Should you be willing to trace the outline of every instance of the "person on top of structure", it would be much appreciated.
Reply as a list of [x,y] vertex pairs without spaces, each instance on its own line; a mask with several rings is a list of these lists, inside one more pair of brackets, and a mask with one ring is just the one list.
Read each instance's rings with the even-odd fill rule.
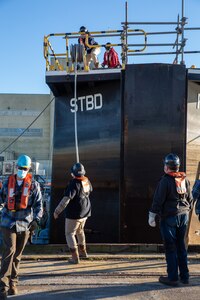
[[150,226],[155,227],[156,225],[156,216],[159,216],[160,220],[160,229],[162,238],[164,242],[168,276],[160,276],[159,282],[171,286],[177,286],[179,282],[179,275],[180,277],[180,281],[184,284],[189,284],[189,275],[187,255],[187,251],[185,243],[185,239],[189,218],[189,214],[193,202],[193,198],[190,189],[190,184],[184,172],[179,172],[180,160],[176,154],[170,153],[164,158],[164,171],[165,173],[159,182],[155,191],[151,208],[149,214],[149,219],[148,221]]
[[107,44],[106,42],[105,48],[106,50],[104,54],[104,60],[102,64],[100,65],[104,68],[106,65],[109,68],[121,68],[121,64],[120,64],[118,55],[117,53],[111,45],[111,44],[109,41]]
[[8,178],[4,183],[0,193],[1,219],[1,224],[0,222],[3,244],[3,249],[1,262],[0,279],[0,299],[7,299],[7,295],[14,295],[18,293],[17,288],[19,267],[21,259],[22,253],[30,235],[36,228],[42,216],[43,211],[42,196],[39,183],[33,179],[31,174],[29,172],[31,165],[31,160],[29,156],[25,155],[21,155],[18,159],[17,164],[17,174],[11,175]]
[[195,210],[197,217],[198,215],[199,222],[200,220],[200,180],[198,180],[200,179],[196,180],[192,190],[192,194],[195,202],[196,202],[195,206]]
[[[86,258],[88,257],[86,249],[86,241],[85,237],[84,228],[87,218],[91,215],[91,205],[89,196],[92,190],[92,186],[89,180],[85,175],[86,172],[84,167],[81,163],[77,163],[72,166],[71,171],[72,180],[69,183],[64,193],[64,196],[56,208],[54,212],[54,218],[57,219],[60,213],[65,209],[65,231],[66,241],[72,256],[69,260],[70,263],[76,264],[80,263],[79,258]],[[76,236],[78,241],[78,245],[77,246]]]
[[[78,43],[84,45],[86,53],[86,62],[85,62],[87,67],[89,68],[90,67],[90,63],[92,62],[94,63],[94,67],[97,68],[99,67],[98,55],[100,54],[100,47],[93,47],[91,48],[87,46],[89,45],[93,46],[98,45],[98,44],[90,34],[86,27],[85,26],[81,26],[79,30],[79,31],[81,34],[81,35],[78,40]],[[88,36],[88,45],[86,45],[86,33]]]

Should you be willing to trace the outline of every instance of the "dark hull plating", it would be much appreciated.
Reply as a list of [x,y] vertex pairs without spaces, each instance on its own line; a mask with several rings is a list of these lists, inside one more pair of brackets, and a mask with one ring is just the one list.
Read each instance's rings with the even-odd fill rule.
[[[186,111],[186,71],[183,66],[159,64],[151,64],[147,65],[127,65],[125,71],[108,73],[79,75],[77,86],[77,123],[80,160],[84,165],[95,190],[91,195],[92,207],[92,217],[87,220],[86,227],[87,241],[98,243],[116,243],[120,242],[133,243],[153,243],[160,242],[160,235],[157,229],[150,229],[147,223],[148,211],[150,207],[154,189],[163,171],[162,159],[167,152],[175,152],[180,156],[184,167],[185,161]],[[47,83],[56,97],[55,104],[54,146],[53,155],[52,186],[51,211],[52,213],[62,197],[64,189],[70,177],[70,167],[76,160],[74,136],[74,75],[56,75],[46,77]],[[64,231],[64,212],[59,220],[51,222],[50,243],[60,243],[65,242]]]

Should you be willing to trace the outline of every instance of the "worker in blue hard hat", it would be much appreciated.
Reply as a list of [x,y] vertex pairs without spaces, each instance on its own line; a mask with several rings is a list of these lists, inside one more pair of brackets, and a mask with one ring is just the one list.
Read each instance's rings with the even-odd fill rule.
[[1,219],[0,225],[2,234],[3,246],[0,275],[0,299],[7,299],[7,295],[15,295],[18,293],[17,289],[19,266],[22,254],[31,232],[35,230],[42,216],[43,211],[42,204],[42,196],[39,183],[32,178],[32,174],[28,173],[31,167],[31,158],[26,155],[20,155],[17,161],[17,173],[9,176],[7,180],[4,183],[0,193]]

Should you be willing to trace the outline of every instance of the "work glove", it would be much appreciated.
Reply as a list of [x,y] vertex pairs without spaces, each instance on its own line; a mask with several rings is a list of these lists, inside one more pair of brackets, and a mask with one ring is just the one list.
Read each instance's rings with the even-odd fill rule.
[[58,213],[57,215],[56,211],[54,211],[54,219],[57,219],[58,217]]
[[28,229],[29,229],[30,232],[32,232],[36,230],[38,226],[38,224],[36,220],[33,220],[29,225]]
[[150,211],[149,213],[149,217],[148,222],[151,227],[156,227],[156,220],[155,222],[156,213],[154,213]]

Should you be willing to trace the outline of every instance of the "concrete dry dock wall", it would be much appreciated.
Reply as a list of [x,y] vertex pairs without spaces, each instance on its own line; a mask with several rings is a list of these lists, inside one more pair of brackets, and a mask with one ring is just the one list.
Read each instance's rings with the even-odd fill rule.
[[[181,157],[183,169],[185,167],[186,121],[187,108],[186,103],[186,70],[184,66],[163,64],[147,64],[145,65],[127,65],[125,71],[115,70],[101,70],[91,73],[78,75],[77,82],[77,120],[80,161],[85,165],[88,175],[93,183],[94,191],[91,196],[93,212],[92,217],[88,219],[86,226],[87,241],[91,243],[157,243],[161,242],[158,228],[154,229],[149,228],[147,221],[148,211],[150,207],[155,186],[163,172],[162,159],[166,153],[175,152]],[[56,98],[55,103],[54,143],[53,158],[51,211],[53,212],[56,206],[62,197],[64,189],[70,177],[70,167],[76,161],[74,135],[74,75],[57,72],[47,72],[46,81]],[[59,219],[51,222],[50,243],[65,243],[64,230],[64,212]]]

